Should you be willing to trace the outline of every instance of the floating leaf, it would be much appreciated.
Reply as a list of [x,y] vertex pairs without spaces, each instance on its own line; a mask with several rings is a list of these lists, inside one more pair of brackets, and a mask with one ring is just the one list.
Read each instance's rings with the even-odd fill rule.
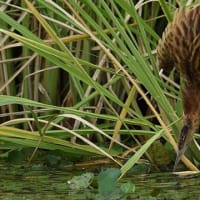
[[98,177],[98,190],[100,194],[111,194],[109,193],[113,192],[117,185],[116,186],[117,180],[120,174],[120,170],[116,168],[108,168],[110,169],[106,169],[106,170],[101,172]]

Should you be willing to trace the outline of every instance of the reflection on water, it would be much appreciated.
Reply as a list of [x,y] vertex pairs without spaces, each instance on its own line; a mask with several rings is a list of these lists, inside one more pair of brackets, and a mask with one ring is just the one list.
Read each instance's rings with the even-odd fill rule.
[[[38,166],[30,168],[13,167],[13,166],[1,166],[0,175],[1,179],[0,184],[0,199],[9,200],[31,200],[44,199],[53,200],[58,199],[81,200],[87,200],[94,199],[97,189],[94,189],[95,186],[80,192],[76,193],[70,189],[68,182],[73,176],[87,172],[85,171],[78,171],[46,169],[42,169]],[[142,175],[135,175],[127,177],[122,179],[123,182],[131,181],[135,186],[135,192],[126,199],[141,200],[155,200],[159,199],[164,200],[187,200],[192,199],[196,200],[200,199],[200,174],[196,174],[181,176],[169,173],[156,173],[158,174]]]
[[192,199],[196,200],[200,199],[200,174],[194,174],[182,176],[177,175],[170,173],[156,173],[158,174],[142,175],[133,176],[131,181],[134,181],[136,185],[136,193],[133,195],[131,195],[132,199],[149,199],[144,197],[156,197],[151,199],[172,200],[188,200]]

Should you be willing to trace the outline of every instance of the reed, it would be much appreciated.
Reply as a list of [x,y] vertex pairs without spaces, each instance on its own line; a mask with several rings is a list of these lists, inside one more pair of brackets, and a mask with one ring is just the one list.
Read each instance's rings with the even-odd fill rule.
[[[182,116],[181,98],[179,94],[179,88],[172,77],[166,81],[160,78],[156,62],[156,48],[159,38],[159,34],[165,25],[164,16],[160,16],[161,11],[169,15],[173,12],[176,2],[171,0],[169,4],[164,1],[157,2],[153,1],[133,3],[119,0],[101,1],[77,1],[73,0],[51,1],[36,0],[34,4],[27,0],[23,5],[0,2],[4,12],[0,12],[0,18],[4,26],[1,27],[1,55],[6,56],[5,52],[11,52],[12,57],[4,57],[0,63],[4,65],[5,73],[9,68],[9,64],[13,69],[7,79],[1,79],[0,87],[1,123],[0,139],[3,143],[1,149],[5,154],[11,150],[29,147],[40,149],[53,150],[58,149],[68,154],[99,156],[107,157],[118,164],[121,168],[122,176],[133,166],[144,158],[146,162],[160,166],[154,159],[154,155],[148,153],[148,149],[152,147],[160,137],[167,142],[159,147],[169,153],[176,149],[176,143],[173,136],[179,129],[179,122]],[[185,159],[184,163],[192,170],[196,169],[189,160]],[[11,89],[15,87],[14,93],[8,93],[6,89]],[[164,165],[170,164],[172,157]],[[129,159],[125,164],[124,159]],[[195,154],[199,158],[197,150]]]

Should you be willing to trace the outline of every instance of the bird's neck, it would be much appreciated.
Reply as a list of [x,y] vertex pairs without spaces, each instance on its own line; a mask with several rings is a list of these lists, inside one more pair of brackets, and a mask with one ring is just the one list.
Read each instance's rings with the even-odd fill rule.
[[193,126],[195,126],[199,125],[200,113],[200,87],[192,85],[186,85],[183,91],[183,99],[184,117],[184,121],[189,121],[191,122]]

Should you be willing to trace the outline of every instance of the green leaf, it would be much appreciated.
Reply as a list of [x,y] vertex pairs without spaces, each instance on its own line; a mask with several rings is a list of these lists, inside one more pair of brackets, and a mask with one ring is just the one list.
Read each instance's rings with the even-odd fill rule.
[[120,186],[121,191],[125,194],[128,194],[136,192],[135,191],[135,185],[129,181],[130,182],[124,183]]
[[117,185],[117,180],[120,174],[120,170],[116,168],[108,168],[110,169],[106,169],[106,170],[101,172],[98,176],[98,190],[100,194],[106,194],[104,195],[108,194],[107,195],[111,193],[116,189]]
[[145,144],[141,146],[139,150],[121,167],[121,176],[118,178],[121,179],[128,171],[129,170],[131,169],[133,165],[135,165],[137,161],[141,158],[144,153],[145,153],[152,143],[164,134],[163,131],[162,129],[161,131],[156,134],[148,140]]

